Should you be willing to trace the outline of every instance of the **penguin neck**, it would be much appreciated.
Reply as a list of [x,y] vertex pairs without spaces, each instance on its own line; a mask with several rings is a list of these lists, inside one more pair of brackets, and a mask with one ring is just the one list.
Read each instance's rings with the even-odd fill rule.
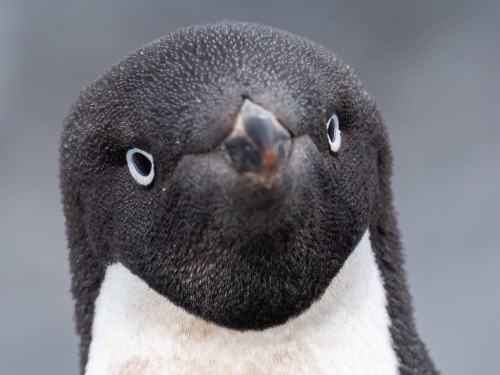
[[96,301],[89,357],[86,368],[86,375],[103,374],[174,374],[189,373],[195,375],[214,373],[237,374],[301,374],[305,373],[324,374],[396,374],[398,367],[397,359],[391,341],[389,316],[386,307],[387,301],[381,276],[375,260],[367,231],[321,298],[302,314],[279,326],[260,331],[237,331],[221,327],[190,314],[153,290],[143,281],[119,263],[109,266]]

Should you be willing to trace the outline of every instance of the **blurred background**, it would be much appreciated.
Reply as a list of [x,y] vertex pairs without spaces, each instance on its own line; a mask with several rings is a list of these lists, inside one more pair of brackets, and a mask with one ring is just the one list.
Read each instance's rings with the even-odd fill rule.
[[500,123],[500,0],[391,1],[331,0],[290,1],[166,0],[121,1],[1,0],[0,13],[0,374],[78,374],[77,338],[74,332],[67,254],[58,183],[58,141],[64,116],[81,88],[133,49],[186,25],[226,19],[255,21],[285,29],[316,41],[337,53],[357,71],[379,102],[391,134],[395,164],[394,189],[419,331],[442,374],[500,374]]

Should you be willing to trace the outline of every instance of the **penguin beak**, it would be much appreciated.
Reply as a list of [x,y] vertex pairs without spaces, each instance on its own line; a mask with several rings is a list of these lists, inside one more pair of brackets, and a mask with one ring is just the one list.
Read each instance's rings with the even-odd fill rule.
[[289,131],[282,126],[273,114],[261,106],[247,99],[246,98],[238,114],[233,130],[223,142],[221,146],[222,150],[226,151],[233,165],[238,172],[260,177],[269,182],[272,178],[286,162],[291,146],[291,135]]

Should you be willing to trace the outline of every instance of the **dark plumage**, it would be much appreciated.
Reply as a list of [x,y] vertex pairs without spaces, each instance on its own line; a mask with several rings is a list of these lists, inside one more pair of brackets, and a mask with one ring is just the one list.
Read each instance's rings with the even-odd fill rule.
[[[228,22],[187,28],[154,42],[130,54],[82,92],[66,120],[61,143],[61,181],[69,242],[73,292],[76,302],[77,329],[81,337],[82,370],[87,360],[95,300],[107,265],[119,261],[158,292],[186,310],[216,324],[240,330],[260,330],[281,324],[306,310],[324,292],[366,230],[370,228],[371,240],[386,288],[393,341],[402,374],[432,374],[436,373],[413,323],[411,302],[405,280],[402,252],[393,208],[390,184],[391,159],[385,125],[374,102],[348,66],[330,52],[309,41],[275,29],[253,24]],[[292,151],[285,171],[270,188],[242,177],[216,149],[231,132],[239,109],[246,98],[271,111],[293,136]],[[127,150],[137,147],[154,155],[155,177],[150,187],[139,186],[131,177],[125,157]],[[324,126],[334,112],[339,117],[343,143],[338,153],[330,153]]]

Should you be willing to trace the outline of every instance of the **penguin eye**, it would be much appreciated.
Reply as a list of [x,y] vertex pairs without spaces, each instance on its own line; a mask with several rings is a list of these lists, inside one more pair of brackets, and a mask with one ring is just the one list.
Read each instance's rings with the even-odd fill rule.
[[329,143],[330,149],[332,152],[336,152],[339,150],[340,146],[341,139],[339,127],[339,120],[338,118],[334,113],[331,118],[328,121],[326,125],[328,141]]
[[152,155],[142,150],[134,148],[127,151],[126,158],[129,170],[131,174],[138,183],[144,186],[148,186],[152,181],[154,177],[154,168],[153,159]]

